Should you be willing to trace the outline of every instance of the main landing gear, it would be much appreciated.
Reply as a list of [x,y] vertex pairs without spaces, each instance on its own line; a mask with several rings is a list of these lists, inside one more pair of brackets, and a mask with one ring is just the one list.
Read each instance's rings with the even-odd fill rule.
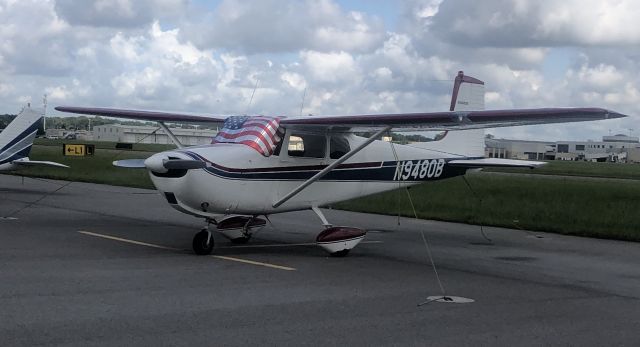
[[[266,220],[252,216],[229,216],[217,222],[212,220],[208,220],[209,225],[196,234],[193,239],[193,250],[198,255],[208,255],[213,251],[214,245],[214,241],[211,229],[213,224],[216,226],[214,230],[219,232],[234,243],[245,243],[249,241],[253,233],[265,226]],[[316,236],[316,244],[335,257],[343,257],[349,254],[350,250],[356,246],[363,240],[366,235],[366,230],[354,227],[340,226],[332,226],[326,219],[318,207],[312,207],[312,209],[319,217],[322,221],[325,229]]]
[[335,227],[329,224],[322,212],[318,207],[315,206],[311,209],[316,213],[323,223],[326,229],[316,236],[316,244],[318,245],[326,251],[332,256],[337,257],[344,257],[359,243],[363,240],[366,234],[366,230],[353,227],[339,226]]

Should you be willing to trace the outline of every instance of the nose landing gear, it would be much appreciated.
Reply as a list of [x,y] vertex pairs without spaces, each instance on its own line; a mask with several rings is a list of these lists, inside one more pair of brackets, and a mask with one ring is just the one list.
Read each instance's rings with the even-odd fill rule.
[[212,233],[207,228],[203,228],[201,231],[195,234],[192,244],[194,252],[198,255],[210,255],[214,247],[214,241]]
[[235,243],[243,244],[248,242],[252,235],[254,233],[262,228],[266,225],[266,221],[260,218],[247,216],[231,216],[221,220],[217,224],[217,231]]

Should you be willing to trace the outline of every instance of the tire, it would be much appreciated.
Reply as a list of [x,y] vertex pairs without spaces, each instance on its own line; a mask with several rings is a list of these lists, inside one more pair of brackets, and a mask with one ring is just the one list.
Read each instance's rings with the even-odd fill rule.
[[214,246],[214,240],[212,234],[205,230],[203,230],[197,233],[196,233],[193,239],[193,243],[192,244],[194,252],[198,255],[208,255],[212,253]]

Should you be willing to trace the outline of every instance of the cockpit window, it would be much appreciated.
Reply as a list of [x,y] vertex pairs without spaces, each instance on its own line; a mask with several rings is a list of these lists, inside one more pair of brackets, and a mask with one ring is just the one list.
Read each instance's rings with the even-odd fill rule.
[[346,138],[337,136],[332,136],[330,140],[330,159],[336,159],[340,158],[350,151],[350,146],[348,141]]
[[289,138],[288,149],[288,155],[292,157],[324,158],[326,149],[326,137],[323,135],[310,134],[292,133]]

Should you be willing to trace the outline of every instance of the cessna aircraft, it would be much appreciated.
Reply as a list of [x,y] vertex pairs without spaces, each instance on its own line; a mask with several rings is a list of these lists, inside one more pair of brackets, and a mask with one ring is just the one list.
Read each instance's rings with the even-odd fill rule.
[[[484,158],[484,128],[551,123],[574,122],[619,118],[625,115],[601,108],[556,108],[493,110],[484,111],[484,82],[459,72],[455,80],[449,112],[331,116],[282,117],[208,115],[87,107],[55,107],[59,111],[83,114],[156,121],[178,148],[158,153],[144,160],[122,160],[114,162],[116,166],[147,169],[154,184],[171,206],[182,212],[206,219],[207,226],[195,235],[192,246],[196,254],[210,254],[214,246],[211,230],[218,231],[235,242],[247,242],[254,232],[267,223],[259,216],[298,210],[311,209],[317,214],[325,229],[316,238],[317,243],[333,255],[344,256],[363,239],[367,231],[357,228],[331,225],[320,210],[319,206],[421,183],[463,175],[468,169],[492,166],[537,167],[544,162]],[[210,145],[184,147],[164,122],[222,123],[223,127]],[[403,145],[377,139],[391,131],[439,130],[445,133],[434,141]],[[355,134],[374,133],[367,138]]]
[[59,163],[48,161],[31,161],[28,156],[32,147],[40,123],[43,117],[43,115],[33,110],[29,107],[25,107],[15,118],[0,134],[0,171],[11,171],[32,166],[44,166],[63,167],[67,168],[68,166]]

